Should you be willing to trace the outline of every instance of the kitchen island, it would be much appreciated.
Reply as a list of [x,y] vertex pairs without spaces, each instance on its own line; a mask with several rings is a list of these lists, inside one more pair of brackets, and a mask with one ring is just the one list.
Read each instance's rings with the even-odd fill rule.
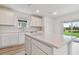
[[72,40],[63,39],[63,37],[59,36],[61,35],[55,36],[50,34],[46,34],[46,33],[41,32],[39,33],[26,33],[25,36],[25,45],[26,49],[24,50],[26,50],[26,54],[31,55],[63,55],[64,54],[65,55],[70,54],[70,45],[72,44],[70,44]]

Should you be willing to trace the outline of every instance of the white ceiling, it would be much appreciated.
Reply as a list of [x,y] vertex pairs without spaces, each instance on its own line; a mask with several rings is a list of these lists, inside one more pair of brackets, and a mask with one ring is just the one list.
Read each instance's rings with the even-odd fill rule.
[[[36,10],[40,10],[39,11],[38,15],[48,16],[52,16],[53,17],[63,15],[69,13],[74,12],[79,10],[79,5],[77,4],[5,4],[4,6],[14,9],[18,11],[20,11],[31,14],[37,14],[36,11]],[[55,15],[51,14],[54,12],[58,13]]]

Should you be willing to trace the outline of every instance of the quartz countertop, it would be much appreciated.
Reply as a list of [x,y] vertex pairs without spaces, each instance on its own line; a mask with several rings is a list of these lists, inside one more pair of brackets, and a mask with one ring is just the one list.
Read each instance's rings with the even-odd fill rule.
[[27,33],[24,35],[31,37],[31,38],[40,42],[50,47],[52,47],[59,48],[63,46],[69,42],[72,41],[67,39],[62,39],[64,38],[59,35],[55,35],[57,36],[50,34],[46,34],[42,32],[40,33]]

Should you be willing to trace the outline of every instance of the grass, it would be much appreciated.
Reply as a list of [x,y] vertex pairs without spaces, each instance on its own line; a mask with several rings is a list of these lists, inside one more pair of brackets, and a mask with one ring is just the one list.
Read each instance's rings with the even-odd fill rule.
[[76,37],[79,38],[79,33],[75,33],[66,31],[63,33],[66,35],[72,36],[71,35]]

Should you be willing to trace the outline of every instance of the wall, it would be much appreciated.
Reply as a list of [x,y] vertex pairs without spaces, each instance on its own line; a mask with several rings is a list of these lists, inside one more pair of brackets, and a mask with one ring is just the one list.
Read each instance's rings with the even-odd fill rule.
[[54,20],[49,18],[50,17],[44,17],[44,32],[47,33],[53,33],[54,29],[54,25],[53,27],[54,23]]
[[47,34],[52,34],[50,35],[54,36],[58,37],[56,36],[61,37],[59,27],[60,23],[59,25],[58,22],[53,18],[48,17],[44,17],[44,32]]

